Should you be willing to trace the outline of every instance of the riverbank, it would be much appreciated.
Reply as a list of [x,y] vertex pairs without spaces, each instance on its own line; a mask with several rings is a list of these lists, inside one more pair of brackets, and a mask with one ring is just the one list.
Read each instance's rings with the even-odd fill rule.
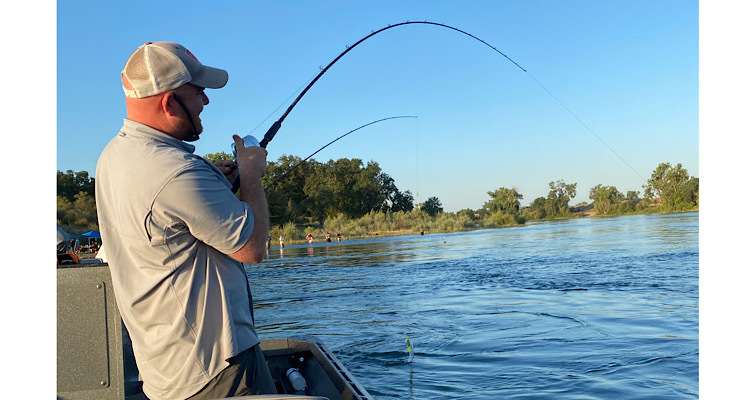
[[[402,226],[404,222],[393,216],[389,217],[381,213],[368,215],[358,220],[343,220],[339,218],[332,221],[327,220],[322,228],[317,224],[307,224],[281,227],[275,226],[270,230],[271,246],[279,246],[278,238],[280,234],[284,233],[285,245],[301,244],[308,243],[307,236],[312,234],[314,243],[325,242],[325,234],[330,233],[332,242],[336,240],[336,235],[341,232],[342,240],[363,239],[411,235],[420,235],[420,229],[424,229],[424,234],[437,234],[512,227],[525,225],[516,223],[503,225],[498,225],[479,219],[473,220],[463,216],[459,216],[454,213],[444,213],[434,217],[411,222],[411,226],[407,227]],[[569,208],[571,213],[551,219],[533,220],[535,222],[581,218],[602,218],[628,215],[651,214],[673,214],[689,212],[698,212],[698,208],[682,211],[659,211],[659,207],[651,207],[647,209],[624,214],[598,215],[592,204],[583,203]],[[402,224],[395,229],[387,229],[387,227]]]
[[[382,221],[378,221],[372,214],[357,220],[346,220],[340,218],[325,222],[322,228],[317,224],[287,225],[283,227],[275,226],[270,229],[271,246],[279,246],[278,237],[283,233],[285,240],[285,245],[303,244],[308,242],[306,238],[308,234],[312,234],[314,243],[326,242],[325,234],[330,233],[331,242],[337,242],[337,234],[341,233],[342,241],[357,239],[414,235],[420,235],[420,228],[424,228],[425,235],[471,231],[485,229],[494,229],[517,226],[523,226],[523,224],[501,225],[487,225],[481,220],[462,219],[453,212],[415,221],[387,221],[386,217],[381,215]],[[639,214],[674,214],[688,212],[699,212],[698,208],[684,211],[659,212],[657,207],[650,208],[648,212],[635,212],[628,214],[598,216],[592,204],[583,203],[570,208],[571,212],[567,215],[555,218],[555,220],[577,218],[599,218]],[[78,258],[84,260],[96,258],[96,253],[78,253]],[[383,229],[388,226],[392,224],[401,224],[397,229]],[[551,221],[551,219],[533,220],[536,221]],[[411,224],[408,228],[402,224]]]

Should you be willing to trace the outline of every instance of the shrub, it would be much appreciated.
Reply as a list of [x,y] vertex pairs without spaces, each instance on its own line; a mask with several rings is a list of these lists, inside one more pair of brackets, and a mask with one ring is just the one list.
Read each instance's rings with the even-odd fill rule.
[[489,222],[494,225],[499,227],[502,226],[513,225],[517,222],[512,214],[506,214],[502,212],[495,212],[488,218]]
[[285,239],[294,240],[300,240],[304,238],[304,236],[301,231],[293,222],[288,222],[283,225],[281,232],[284,235]]

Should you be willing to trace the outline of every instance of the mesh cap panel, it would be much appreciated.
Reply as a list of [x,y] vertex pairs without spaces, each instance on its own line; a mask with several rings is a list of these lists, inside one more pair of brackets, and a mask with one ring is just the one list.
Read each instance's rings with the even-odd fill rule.
[[219,88],[224,86],[228,79],[228,73],[223,70],[202,65],[193,54],[179,44],[168,42],[150,42],[141,46],[131,54],[122,72],[126,79],[132,85],[133,89],[123,88],[128,97],[144,98],[175,89],[187,83],[192,83],[197,86],[211,88]]

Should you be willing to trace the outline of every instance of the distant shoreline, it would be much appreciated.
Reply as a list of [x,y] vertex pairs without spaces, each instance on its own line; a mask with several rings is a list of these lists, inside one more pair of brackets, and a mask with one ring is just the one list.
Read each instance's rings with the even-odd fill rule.
[[[592,204],[571,207],[571,212],[569,215],[553,219],[547,219],[528,221],[536,223],[575,218],[585,218],[589,217],[598,218],[615,217],[629,215],[668,214],[677,214],[689,212],[699,212],[699,209],[688,210],[684,211],[675,211],[660,213],[646,213],[642,212],[636,213],[607,215],[599,216],[594,209]],[[412,235],[420,235],[419,231],[408,229],[388,231],[375,231],[371,234],[359,235],[342,235],[342,241],[357,239],[368,239],[382,237],[407,236]],[[434,234],[441,234],[488,229],[499,229],[511,227],[525,226],[523,224],[500,227],[490,228],[478,226],[474,229],[456,230],[447,230],[429,229],[425,230],[425,235]],[[303,244],[307,243],[307,239],[294,239],[285,237],[285,245],[290,245]],[[78,258],[83,260],[96,258],[96,253],[77,253]],[[313,244],[318,243],[326,243],[324,234],[313,235]],[[279,248],[278,236],[274,237],[272,234],[271,247]],[[336,237],[332,235],[331,243],[337,242]],[[314,231],[321,231],[317,227]]]
[[[670,214],[678,214],[692,212],[700,212],[697,208],[692,210],[663,212],[654,212],[650,213],[644,212],[637,212],[625,214],[620,214],[606,215],[598,216],[591,203],[586,205],[571,207],[571,213],[567,216],[551,219],[545,219],[529,221],[535,223],[556,221],[560,220],[591,217],[594,218],[604,218],[631,215]],[[399,236],[420,235],[419,231],[404,229],[405,230],[385,231],[376,231],[372,234],[348,236],[342,235],[342,241],[360,239],[369,239],[381,237],[392,237]],[[475,229],[457,230],[448,231],[431,229],[425,230],[425,235],[434,234],[441,234],[489,229],[500,229],[514,227],[525,226],[523,224],[498,227],[476,227]],[[285,246],[308,243],[306,239],[292,239],[285,237]],[[324,235],[317,236],[313,235],[313,244],[322,242],[326,243]],[[278,237],[272,239],[272,248],[279,248]],[[336,238],[332,236],[331,243],[336,242]]]

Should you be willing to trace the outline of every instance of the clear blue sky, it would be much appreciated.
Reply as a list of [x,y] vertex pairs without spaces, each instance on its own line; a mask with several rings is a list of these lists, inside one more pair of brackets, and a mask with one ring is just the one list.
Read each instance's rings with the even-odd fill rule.
[[[525,205],[548,192],[548,182],[559,180],[578,184],[578,195],[571,204],[588,200],[589,189],[597,184],[614,185],[622,192],[640,190],[659,162],[681,163],[694,177],[698,175],[698,2],[682,0],[638,1],[385,1],[370,2],[322,1],[184,1],[179,8],[152,1],[112,2],[66,0],[57,3],[57,170],[94,171],[99,153],[120,128],[125,112],[119,74],[129,53],[146,41],[172,40],[188,47],[203,63],[230,71],[226,88],[207,91],[211,102],[202,115],[205,130],[197,144],[198,155],[229,150],[232,133],[261,136],[290,103],[287,99],[349,45],[372,31],[390,24],[410,20],[425,20],[449,24],[487,41],[529,71],[529,75],[477,41],[448,29],[424,25],[397,27],[370,38],[340,60],[318,81],[290,114],[268,149],[271,162],[285,153],[305,157],[333,139],[367,122],[394,115],[415,115],[419,118],[385,121],[352,134],[315,156],[319,162],[343,157],[377,161],[402,190],[411,190],[418,203],[436,195],[447,211],[480,208],[489,198],[486,192],[502,187],[517,187]],[[606,143],[606,147],[533,80],[534,77]]]

